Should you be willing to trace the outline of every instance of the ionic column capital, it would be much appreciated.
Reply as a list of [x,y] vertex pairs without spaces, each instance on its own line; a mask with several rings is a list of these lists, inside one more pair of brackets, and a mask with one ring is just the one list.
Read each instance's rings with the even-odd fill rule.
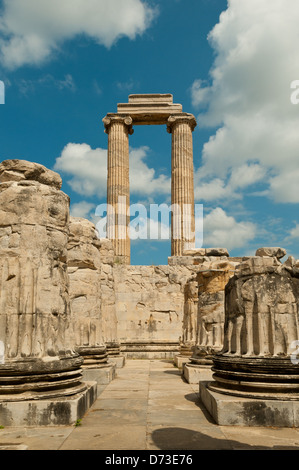
[[105,133],[108,134],[113,123],[121,123],[125,126],[127,127],[128,133],[130,135],[134,134],[133,125],[133,121],[131,117],[132,116],[127,115],[113,114],[109,114],[101,121],[103,121],[105,129]]
[[190,126],[192,133],[197,125],[197,123],[196,119],[193,114],[186,113],[182,113],[180,114],[174,114],[169,117],[167,123],[167,131],[168,133],[172,133],[174,128],[177,124],[187,124]]

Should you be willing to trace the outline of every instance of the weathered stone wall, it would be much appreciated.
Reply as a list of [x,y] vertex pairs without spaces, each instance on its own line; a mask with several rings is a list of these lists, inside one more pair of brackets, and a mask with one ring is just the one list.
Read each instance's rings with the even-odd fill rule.
[[[155,266],[127,266],[114,266],[116,309],[118,324],[118,336],[124,350],[129,353],[137,350],[140,343],[140,351],[142,354],[142,347],[149,352],[151,350],[158,354],[161,349],[172,351],[178,350],[179,339],[182,335],[182,326],[184,307],[184,286],[186,282],[192,275],[192,270],[185,267]],[[144,346],[152,344],[152,349]]]
[[200,256],[173,257],[169,259],[169,265],[161,266],[134,266],[114,265],[115,299],[117,320],[118,338],[124,350],[128,356],[161,357],[171,357],[179,352],[179,348],[184,335],[184,312],[186,312],[186,284],[191,281],[196,281],[198,271],[203,263],[221,259],[228,260],[227,254],[215,253],[221,256],[204,256],[205,253],[200,253]]

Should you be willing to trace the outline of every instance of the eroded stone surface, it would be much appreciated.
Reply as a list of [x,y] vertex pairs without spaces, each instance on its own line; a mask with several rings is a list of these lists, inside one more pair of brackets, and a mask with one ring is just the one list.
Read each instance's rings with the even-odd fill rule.
[[[12,180],[0,183],[0,337],[2,348],[2,363],[0,367],[1,382],[0,387],[1,398],[16,400],[16,394],[21,399],[39,399],[46,396],[66,395],[79,392],[82,388],[80,368],[82,361],[72,347],[68,333],[70,318],[70,307],[68,291],[68,279],[66,267],[69,216],[69,197],[57,189],[60,177],[38,165],[25,162],[14,161],[1,163],[1,168],[5,170],[5,180],[9,172],[13,171]],[[24,175],[19,179],[16,175]],[[28,381],[28,373],[32,379]]]
[[107,363],[107,353],[104,341],[102,327],[101,286],[101,270],[100,241],[98,240],[94,224],[85,219],[72,217],[70,219],[70,231],[68,245],[68,263],[69,289],[70,301],[76,348],[84,359],[83,367],[97,367],[101,364]]
[[262,248],[259,248],[256,252],[256,256],[266,257],[265,256],[275,257],[278,259],[279,259],[283,258],[286,254],[286,250],[282,248],[278,247],[266,247]]
[[230,278],[234,275],[236,263],[231,262],[227,259],[218,259],[218,261],[207,262],[202,265],[198,272],[197,279],[199,291],[197,330],[197,341],[195,350],[192,358],[192,362],[205,364],[211,362],[210,358],[212,354],[221,349],[223,345],[224,327],[224,293],[225,287]]
[[0,183],[12,181],[20,181],[29,180],[36,181],[42,184],[55,187],[57,189],[61,189],[62,184],[62,180],[59,174],[48,169],[40,164],[27,161],[23,160],[5,160],[0,163]]
[[299,276],[296,270],[292,268],[292,262],[285,265],[281,264],[276,257],[254,257],[243,262],[238,268],[235,275],[228,283],[225,290],[225,329],[223,350],[213,358],[215,374],[215,383],[211,383],[211,388],[226,393],[246,397],[257,397],[265,399],[298,400],[299,396],[299,366],[292,361],[291,356],[294,350],[294,342],[298,341],[298,328]]

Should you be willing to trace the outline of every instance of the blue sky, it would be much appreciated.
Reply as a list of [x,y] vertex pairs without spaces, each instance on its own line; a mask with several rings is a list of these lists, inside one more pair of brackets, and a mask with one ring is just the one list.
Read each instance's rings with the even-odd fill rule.
[[[199,123],[194,133],[195,201],[204,205],[204,246],[227,247],[232,256],[253,254],[260,246],[283,246],[289,254],[299,258],[299,193],[298,189],[299,173],[299,106],[291,103],[291,82],[299,79],[298,26],[299,6],[296,0],[151,0],[0,0],[0,78],[5,84],[5,104],[0,106],[0,160],[15,158],[38,162],[60,173],[63,179],[63,190],[71,197],[71,214],[95,220],[95,208],[106,200],[106,164],[107,138],[101,119],[109,112],[116,112],[118,103],[127,102],[129,93],[172,93],[176,103],[182,103],[184,111],[194,113]],[[171,139],[164,126],[137,127],[130,139],[131,153],[131,202],[144,204],[170,202]],[[170,251],[170,241],[132,241],[132,264],[166,264]]]

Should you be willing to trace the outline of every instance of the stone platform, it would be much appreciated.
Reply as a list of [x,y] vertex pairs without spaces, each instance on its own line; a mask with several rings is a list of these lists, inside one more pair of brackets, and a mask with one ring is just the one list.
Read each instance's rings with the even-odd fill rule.
[[190,361],[190,356],[178,355],[177,354],[174,358],[174,365],[180,369],[183,369],[184,365]]
[[82,418],[95,401],[97,397],[97,386],[96,382],[82,382],[82,391],[78,391],[78,393],[70,396],[62,396],[58,398],[54,398],[30,400],[10,401],[0,400],[0,423],[4,428],[11,427],[21,426],[25,427],[30,426],[63,426],[74,425],[78,420]]
[[183,369],[183,373],[184,377],[188,383],[193,384],[197,384],[201,381],[208,380],[212,380],[212,376],[213,374],[211,370],[211,366],[206,366],[202,365],[202,366],[195,365],[191,363],[188,363],[184,365]]
[[108,359],[108,363],[111,365],[115,365],[117,369],[120,369],[124,367],[126,362],[126,358],[125,355],[121,355],[117,356],[110,356]]
[[106,364],[98,368],[87,368],[83,369],[83,379],[86,381],[93,381],[97,383],[99,385],[106,385],[110,383],[115,378],[116,374],[116,364],[113,362]]
[[199,387],[200,399],[217,424],[221,426],[250,426],[286,428],[295,428],[299,427],[299,401],[278,400],[272,399],[252,398],[228,395],[216,392],[208,388],[210,382],[206,381],[201,381]]
[[[98,455],[103,462],[110,451],[150,451],[154,454],[170,450],[184,454],[192,455],[192,450],[298,450],[299,428],[281,428],[258,426],[218,426],[199,400],[198,386],[187,384],[179,371],[169,360],[128,360],[124,368],[118,371],[116,379],[106,386],[102,386],[102,391],[93,405],[83,417],[79,426],[33,427],[23,426],[0,429],[0,450],[98,450],[103,452]],[[28,453],[28,458],[32,458]]]

